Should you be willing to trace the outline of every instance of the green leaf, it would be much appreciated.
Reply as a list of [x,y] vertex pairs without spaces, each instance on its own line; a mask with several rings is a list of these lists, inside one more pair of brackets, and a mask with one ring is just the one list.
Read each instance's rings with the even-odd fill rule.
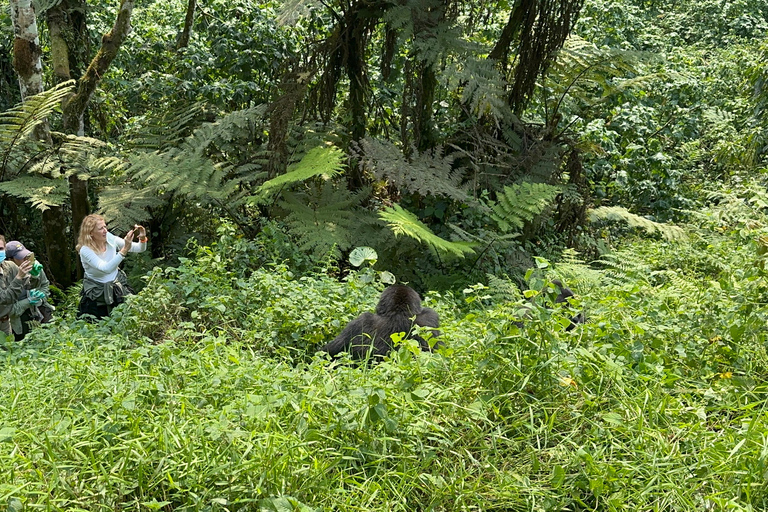
[[564,468],[560,465],[555,465],[553,469],[553,474],[551,479],[551,483],[552,487],[556,489],[561,487],[564,482],[565,478],[565,472]]
[[142,501],[141,505],[150,509],[151,510],[159,510],[172,503],[168,501],[158,501],[155,499],[151,500],[153,501],[143,502]]
[[366,261],[370,262],[371,267],[376,263],[378,256],[375,250],[370,247],[364,246],[362,247],[357,247],[350,253],[349,258],[350,264],[356,267],[360,267]]
[[395,275],[388,271],[382,271],[380,274],[380,280],[384,283],[390,285],[395,283],[396,279]]
[[474,253],[473,244],[466,242],[451,242],[443,239],[437,236],[412,213],[395,204],[391,207],[385,209],[379,212],[379,217],[387,223],[396,236],[404,235],[408,236],[428,245],[436,254],[451,254],[463,258],[465,255]]
[[0,442],[8,442],[12,441],[16,431],[15,427],[2,427],[0,430]]
[[343,169],[344,153],[335,146],[320,146],[311,150],[297,163],[289,167],[287,172],[262,184],[256,191],[255,195],[249,198],[249,203],[258,204],[266,200],[287,185],[308,180],[313,177],[322,175],[328,178],[339,175]]
[[283,497],[276,497],[259,500],[259,508],[260,512],[314,512],[314,509],[300,502],[293,497],[285,496]]

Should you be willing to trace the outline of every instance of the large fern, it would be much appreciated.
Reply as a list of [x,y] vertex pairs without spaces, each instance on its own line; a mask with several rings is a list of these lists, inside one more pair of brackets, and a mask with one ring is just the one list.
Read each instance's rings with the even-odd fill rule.
[[5,179],[15,177],[19,172],[29,169],[30,165],[40,161],[39,158],[45,158],[52,148],[45,145],[44,141],[37,141],[31,134],[54,112],[60,109],[61,102],[73,91],[74,81],[68,81],[34,96],[28,98],[22,103],[4,112],[0,112],[0,178]]
[[559,52],[557,59],[550,67],[546,77],[547,85],[553,94],[554,103],[548,102],[547,108],[550,120],[562,111],[561,105],[567,101],[578,105],[570,110],[578,112],[607,100],[628,89],[639,87],[659,78],[659,73],[645,73],[645,65],[657,59],[656,55],[646,52],[601,48],[577,36],[571,35]]
[[649,279],[652,274],[653,269],[646,258],[630,250],[624,249],[614,253],[608,253],[601,256],[601,258],[593,262],[595,265],[599,265],[603,270],[603,277],[608,284],[619,287],[623,286],[629,283],[647,285],[649,285]]
[[160,112],[156,117],[143,117],[134,119],[125,134],[125,147],[132,149],[138,149],[162,151],[181,144],[185,138],[191,135],[201,125],[201,121],[205,114],[205,106],[201,103],[195,103],[191,105],[182,102],[179,106]]
[[632,227],[639,228],[644,230],[649,233],[658,233],[666,239],[672,241],[686,239],[686,232],[681,227],[656,222],[632,213],[624,208],[615,206],[610,207],[601,207],[588,211],[588,217],[591,222],[604,221],[616,221],[623,222]]
[[0,191],[19,198],[30,203],[32,206],[41,210],[45,210],[52,206],[57,206],[62,204],[69,198],[69,185],[67,180],[61,179],[56,180],[36,175],[26,174],[17,177],[9,181],[0,182]]
[[487,294],[497,303],[521,301],[524,297],[518,285],[512,280],[505,276],[502,277],[489,273],[486,276],[488,280],[488,289]]
[[455,169],[453,164],[458,153],[445,155],[441,148],[429,153],[414,153],[410,159],[406,159],[401,150],[391,142],[368,138],[361,142],[363,165],[375,175],[378,179],[385,180],[401,190],[424,196],[442,196],[461,201],[468,201],[470,197],[464,188],[460,186],[463,174],[462,169]]
[[60,84],[37,95],[28,98],[22,103],[11,109],[0,113],[0,152],[5,163],[7,153],[13,149],[15,143],[29,136],[37,126],[46,121],[49,115],[60,108],[61,102],[73,91],[74,81],[68,81]]
[[343,169],[345,156],[342,151],[334,146],[324,145],[311,150],[297,163],[290,166],[286,173],[267,181],[257,188],[254,195],[248,198],[249,202],[254,203],[263,202],[288,185],[293,183],[302,182],[316,176],[323,176],[330,178],[339,175]]
[[497,193],[497,201],[490,203],[491,217],[497,224],[502,232],[508,232],[522,229],[525,223],[533,220],[551,205],[556,196],[561,192],[561,187],[540,183],[524,182],[510,186],[504,187],[504,191]]
[[466,255],[474,253],[473,244],[468,242],[453,242],[445,240],[437,236],[412,213],[396,204],[379,212],[379,217],[386,223],[396,236],[405,235],[425,244],[437,255],[446,254],[464,258]]
[[506,81],[499,71],[495,61],[483,57],[488,53],[488,49],[477,43],[473,36],[468,37],[462,23],[457,24],[455,18],[448,16],[424,30],[424,13],[430,13],[434,8],[434,4],[429,0],[415,0],[407,2],[395,3],[385,12],[384,19],[389,29],[399,31],[401,40],[411,40],[410,52],[413,59],[435,66],[438,80],[460,96],[461,102],[477,117],[488,115],[497,122],[507,118],[511,111],[506,100]]
[[457,60],[445,70],[444,74],[449,86],[460,92],[462,103],[468,106],[472,113],[479,117],[488,115],[499,124],[503,120],[508,118],[513,114],[506,99],[506,82],[499,72],[495,62],[491,60],[478,58],[476,53],[471,53]]
[[[244,202],[248,186],[266,175],[258,162],[240,160],[255,155],[255,149],[244,156],[237,153],[244,150],[242,140],[252,140],[264,115],[264,108],[259,106],[231,113],[214,123],[204,123],[179,142],[179,137],[191,129],[192,118],[183,111],[166,123],[174,129],[169,129],[164,137],[150,129],[144,136],[135,135],[134,143],[126,145],[133,150],[125,156],[123,165],[111,160],[100,160],[103,169],[108,167],[119,172],[112,184],[106,187],[100,195],[100,207],[103,214],[114,223],[123,225],[150,218],[150,210],[160,208],[173,200],[187,201],[203,207],[218,207],[231,213]],[[139,151],[138,147],[151,148],[156,146],[156,151]],[[192,110],[199,114],[199,106],[194,106]],[[150,121],[149,125],[154,126],[157,121]]]
[[63,204],[69,198],[69,185],[67,178],[73,175],[85,180],[91,177],[90,167],[96,154],[105,144],[96,139],[46,131],[44,138],[35,132],[51,114],[59,110],[61,104],[73,90],[74,82],[70,81],[58,85],[37,95],[28,98],[21,104],[0,114],[0,191],[28,202],[34,207],[42,210]]
[[369,195],[371,190],[364,189],[355,193],[348,191],[343,180],[337,184],[328,180],[313,183],[303,191],[283,191],[279,206],[288,212],[285,219],[292,233],[298,238],[300,249],[312,253],[317,257],[324,257],[331,253],[335,257],[339,257],[341,253],[365,241],[365,228],[377,220],[368,211],[358,207]]

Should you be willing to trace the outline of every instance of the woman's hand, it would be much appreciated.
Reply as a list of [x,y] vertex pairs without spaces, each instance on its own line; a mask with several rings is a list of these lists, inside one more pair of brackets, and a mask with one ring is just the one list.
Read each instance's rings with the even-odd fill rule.
[[28,275],[32,267],[32,262],[28,260],[24,260],[21,264],[18,265],[18,271],[17,276],[20,280],[24,280]]
[[119,252],[125,257],[130,250],[132,246],[134,235],[134,228],[128,232],[124,238],[125,245]]
[[134,230],[137,234],[140,242],[142,238],[146,238],[146,231],[144,227],[140,225],[134,225]]

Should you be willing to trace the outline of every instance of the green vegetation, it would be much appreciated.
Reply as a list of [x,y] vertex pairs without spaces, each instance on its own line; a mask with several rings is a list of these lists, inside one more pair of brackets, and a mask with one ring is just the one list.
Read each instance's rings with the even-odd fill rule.
[[[40,69],[14,40],[16,18],[0,10],[0,233],[33,249],[57,283],[56,322],[36,329],[22,343],[0,337],[0,506],[9,510],[316,511],[756,511],[768,509],[768,129],[768,8],[764,0],[579,0],[483,2],[448,0],[286,2],[148,0],[36,1]],[[362,312],[372,311],[386,282],[411,284],[440,315],[443,349],[428,355],[408,338],[380,365],[334,362],[315,352]],[[74,319],[79,290],[73,246],[79,214],[102,212],[115,233],[136,222],[148,226],[151,252],[129,257],[124,267],[138,293],[98,324]],[[553,307],[547,290],[556,278],[574,289],[577,301]],[[45,92],[22,99],[17,83],[37,69]],[[85,73],[104,41],[117,41],[95,73]],[[586,312],[587,323],[565,331],[577,310]],[[128,16],[133,32],[121,40]]]
[[491,287],[478,285],[455,294],[427,294],[427,304],[439,311],[446,348],[439,354],[420,353],[414,343],[406,343],[386,362],[370,367],[331,363],[313,352],[360,312],[373,309],[380,289],[361,271],[340,282],[318,271],[300,275],[279,264],[254,265],[270,241],[249,242],[224,229],[214,247],[199,247],[177,267],[150,271],[144,290],[98,325],[72,320],[67,312],[59,323],[36,330],[22,345],[7,341],[1,368],[2,498],[14,510],[480,510],[762,510],[768,503],[767,318],[764,307],[768,291],[757,239],[768,222],[764,205],[768,196],[731,192],[687,227],[685,240],[636,240],[594,269],[572,260],[555,266],[542,260],[528,279],[533,291],[542,289],[549,278],[562,277],[579,291],[590,322],[566,333],[568,310],[537,308],[522,330],[515,326],[522,300],[512,283],[496,280]]

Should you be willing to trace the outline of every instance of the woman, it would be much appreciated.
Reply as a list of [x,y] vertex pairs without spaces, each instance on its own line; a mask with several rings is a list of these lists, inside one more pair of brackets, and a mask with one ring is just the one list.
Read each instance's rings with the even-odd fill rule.
[[[146,248],[147,238],[145,228],[137,225],[127,233],[123,240],[108,232],[104,218],[98,215],[88,215],[82,221],[78,237],[77,248],[84,271],[83,288],[77,316],[90,315],[98,319],[108,316],[113,308],[124,301],[124,296],[133,292],[128,286],[125,273],[119,269],[119,265],[129,252],[143,252]],[[133,239],[136,234],[140,243],[134,243]]]

